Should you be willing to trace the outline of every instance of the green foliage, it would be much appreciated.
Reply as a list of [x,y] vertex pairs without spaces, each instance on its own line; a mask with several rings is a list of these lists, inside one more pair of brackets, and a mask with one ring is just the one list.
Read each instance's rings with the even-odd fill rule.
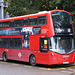
[[[26,1],[25,0],[11,0],[11,2],[9,3],[8,8],[6,9],[6,12],[8,12],[10,16],[20,16],[20,15],[24,15],[24,13],[26,13],[26,9],[28,9],[26,8],[26,5],[25,5],[26,4]],[[25,4],[24,3],[25,3]]]
[[9,0],[5,0],[6,3],[6,1],[10,4],[9,5],[8,7],[5,11],[9,13],[10,16],[17,16],[29,14],[38,12],[39,11],[50,10],[48,11],[56,9],[69,11],[70,12],[74,12],[75,14],[75,0]]
[[25,15],[28,14],[35,13],[39,11],[40,3],[38,0],[34,1],[36,0],[10,0],[10,3],[8,0],[9,3],[8,8],[4,11],[7,12],[8,12],[10,16],[10,17],[15,16]]

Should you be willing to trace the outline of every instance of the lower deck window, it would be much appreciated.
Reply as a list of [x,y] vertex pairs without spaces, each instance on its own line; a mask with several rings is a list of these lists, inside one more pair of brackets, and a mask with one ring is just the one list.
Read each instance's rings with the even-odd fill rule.
[[[74,41],[73,36],[70,36],[66,37],[50,37],[49,41],[50,40],[51,41],[51,45],[49,45],[49,50],[55,52],[59,53],[60,54],[69,54],[73,52],[74,50]],[[52,48],[51,46],[52,44]]]
[[2,39],[1,37],[0,42],[0,48],[6,48],[17,49],[21,49],[21,38],[4,38]]

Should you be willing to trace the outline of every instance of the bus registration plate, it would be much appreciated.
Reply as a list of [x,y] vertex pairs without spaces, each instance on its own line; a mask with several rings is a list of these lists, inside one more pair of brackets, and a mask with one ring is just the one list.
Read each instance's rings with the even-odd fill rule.
[[69,64],[69,62],[63,62],[63,64]]

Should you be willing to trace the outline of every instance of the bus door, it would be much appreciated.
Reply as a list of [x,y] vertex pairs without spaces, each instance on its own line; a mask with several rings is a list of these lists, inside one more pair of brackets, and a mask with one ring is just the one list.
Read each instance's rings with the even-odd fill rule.
[[40,51],[43,52],[47,52],[48,50],[48,38],[41,38],[40,41]]
[[40,63],[42,63],[47,64],[49,59],[48,56],[49,58],[48,53],[48,38],[40,38],[40,52],[38,54],[38,59]]

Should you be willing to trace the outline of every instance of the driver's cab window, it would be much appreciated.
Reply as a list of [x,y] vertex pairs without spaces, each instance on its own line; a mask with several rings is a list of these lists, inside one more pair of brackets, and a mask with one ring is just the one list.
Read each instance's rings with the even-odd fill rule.
[[47,52],[48,50],[48,38],[41,38],[40,41],[40,51],[43,52]]

